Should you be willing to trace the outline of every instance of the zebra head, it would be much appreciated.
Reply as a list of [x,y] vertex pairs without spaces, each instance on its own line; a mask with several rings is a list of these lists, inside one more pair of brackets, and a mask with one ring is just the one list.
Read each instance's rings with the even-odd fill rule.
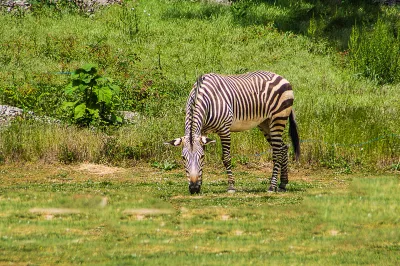
[[204,136],[194,135],[191,142],[189,136],[181,137],[165,143],[170,145],[177,146],[182,145],[182,155],[189,184],[189,190],[191,194],[198,193],[200,192],[202,181],[202,170],[204,163],[204,146],[210,143],[214,143],[215,141]]

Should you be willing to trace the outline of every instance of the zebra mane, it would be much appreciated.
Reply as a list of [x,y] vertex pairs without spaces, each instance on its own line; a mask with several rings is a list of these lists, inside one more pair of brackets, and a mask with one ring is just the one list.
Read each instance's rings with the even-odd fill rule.
[[194,115],[198,97],[199,89],[201,86],[203,79],[202,75],[200,76],[199,76],[196,82],[194,97],[190,109],[190,125],[189,142],[191,146],[192,146],[194,142],[194,119]]

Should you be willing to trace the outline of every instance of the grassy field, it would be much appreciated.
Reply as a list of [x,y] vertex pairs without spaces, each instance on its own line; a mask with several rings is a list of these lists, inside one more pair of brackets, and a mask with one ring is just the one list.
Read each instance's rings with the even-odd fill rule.
[[227,263],[235,265],[361,265],[398,265],[400,248],[399,215],[399,177],[391,174],[379,175],[357,174],[345,175],[329,171],[317,171],[313,169],[292,169],[287,193],[267,194],[267,176],[271,171],[267,164],[259,167],[240,167],[236,168],[237,194],[225,193],[226,185],[225,176],[219,168],[207,167],[202,193],[197,196],[190,196],[181,170],[163,171],[143,165],[130,169],[91,164],[61,165],[25,164],[25,165],[0,165],[0,264],[35,265],[74,264],[97,265],[185,265],[192,263],[203,265],[219,265]]

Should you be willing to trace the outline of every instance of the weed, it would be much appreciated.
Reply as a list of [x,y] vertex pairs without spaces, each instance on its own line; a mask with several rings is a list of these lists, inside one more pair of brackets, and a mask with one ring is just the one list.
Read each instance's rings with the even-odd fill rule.
[[400,171],[400,163],[396,163],[398,164],[392,164],[390,168],[392,171]]
[[248,165],[250,161],[249,157],[245,155],[240,155],[236,156],[237,161],[242,165]]
[[152,162],[151,165],[152,167],[167,171],[172,170],[176,168],[178,168],[178,164],[177,164],[174,162],[170,162],[166,160],[167,161],[159,162]]
[[335,147],[331,147],[329,154],[329,155],[322,159],[321,160],[321,165],[330,169],[340,169],[339,173],[344,173],[348,174],[352,173],[350,165],[347,160],[343,157],[341,156],[337,156],[335,153],[336,148]]
[[134,2],[130,2],[126,3],[123,3],[121,11],[119,15],[119,18],[120,26],[125,35],[129,36],[129,39],[132,40],[134,39],[135,35],[139,33],[139,23],[138,8],[138,4],[131,4]]

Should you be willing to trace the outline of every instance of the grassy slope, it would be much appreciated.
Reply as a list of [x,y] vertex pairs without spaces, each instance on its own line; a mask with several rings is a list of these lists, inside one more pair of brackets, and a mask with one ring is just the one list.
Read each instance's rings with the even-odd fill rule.
[[[293,83],[296,98],[295,105],[303,146],[303,163],[321,162],[329,167],[343,167],[358,165],[387,166],[398,162],[400,149],[398,133],[399,85],[378,86],[372,82],[356,78],[344,67],[347,62],[333,51],[323,41],[315,42],[303,36],[278,31],[273,27],[258,23],[239,24],[227,7],[219,7],[196,3],[175,1],[153,1],[129,2],[126,9],[115,6],[97,13],[91,18],[68,14],[58,17],[51,13],[20,18],[4,15],[0,17],[1,25],[9,25],[7,29],[2,28],[1,42],[3,51],[0,87],[18,91],[16,99],[26,98],[40,112],[55,114],[54,105],[63,99],[61,91],[68,78],[54,73],[59,71],[72,70],[86,62],[98,62],[105,75],[115,78],[123,88],[124,108],[130,109],[136,107],[148,117],[118,131],[114,133],[120,146],[146,150],[144,158],[158,161],[179,159],[179,151],[170,151],[163,147],[162,142],[181,135],[183,131],[184,107],[186,96],[197,76],[206,72],[237,73],[261,69],[269,70],[283,75]],[[80,142],[80,131],[70,132],[77,141],[65,143],[61,138],[66,133],[57,129],[60,135],[48,148],[35,149],[36,145],[28,137],[20,154],[13,152],[20,142],[11,142],[0,136],[0,146],[6,161],[12,158],[25,160],[60,157],[61,146],[69,145],[74,147],[89,146],[89,152],[77,154],[77,158],[91,161],[112,160],[100,155],[104,153],[103,147],[97,143]],[[264,152],[269,149],[259,131],[254,131],[234,135],[233,154],[252,158],[255,153]],[[261,19],[269,17],[279,20],[289,15],[289,8],[262,5],[252,11]],[[147,95],[140,105],[135,104],[136,98],[140,90],[145,90]],[[211,148],[211,161],[220,159],[218,149]],[[15,134],[15,129],[11,129],[2,136]],[[124,149],[113,151],[124,157]],[[261,159],[270,160],[269,153]],[[43,91],[48,92],[44,97],[39,97]],[[136,31],[136,24],[140,32],[129,34]]]
[[[88,265],[122,265],[186,265],[192,261],[202,265],[219,265],[229,263],[237,265],[293,264],[322,265],[345,264],[398,265],[399,236],[398,177],[389,175],[383,176],[340,175],[327,172],[317,174],[313,171],[292,172],[288,193],[270,194],[266,192],[265,174],[259,170],[240,168],[237,177],[238,192],[234,195],[225,193],[226,184],[224,177],[219,170],[208,168],[202,195],[189,197],[182,171],[162,172],[144,167],[139,167],[135,170],[112,169],[99,166],[88,165],[72,166],[10,165],[0,167],[0,249],[0,263],[35,264],[60,264],[82,263]],[[154,210],[163,211],[167,214],[155,214]]]

